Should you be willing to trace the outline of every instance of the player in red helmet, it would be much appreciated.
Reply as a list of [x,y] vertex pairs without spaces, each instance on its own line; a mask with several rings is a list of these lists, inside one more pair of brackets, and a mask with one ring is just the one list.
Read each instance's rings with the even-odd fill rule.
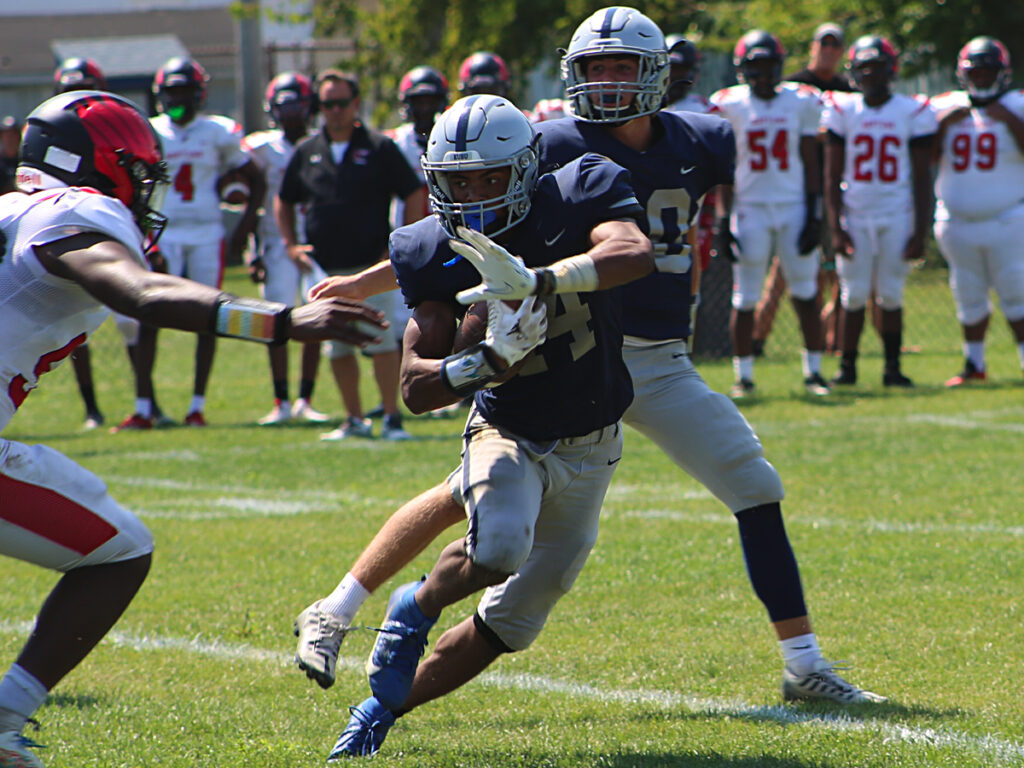
[[989,293],[994,290],[1016,341],[1022,370],[1024,366],[1024,265],[1019,252],[1024,235],[1024,126],[1024,91],[1009,89],[1012,73],[1007,47],[993,37],[976,37],[963,46],[957,58],[957,75],[963,90],[937,96],[932,102],[940,119],[936,150],[938,156],[937,201],[934,231],[940,250],[950,266],[949,280],[963,334],[964,369],[944,383],[949,388],[987,379],[985,338],[993,308]]
[[59,65],[54,74],[55,93],[62,93],[74,90],[107,90],[106,80],[102,71],[95,61],[86,58],[74,57],[65,60]]
[[825,153],[825,204],[837,261],[843,311],[840,331],[842,362],[832,384],[847,385],[856,384],[858,346],[870,295],[881,312],[880,330],[885,360],[882,384],[888,387],[913,387],[913,382],[901,371],[904,284],[913,262],[923,258],[925,241],[932,223],[931,150],[938,123],[926,99],[893,93],[890,87],[898,69],[897,51],[887,39],[876,36],[864,36],[855,41],[848,51],[848,66],[858,93],[828,93],[821,123],[828,132]]
[[817,138],[822,105],[816,90],[806,86],[781,82],[785,53],[777,37],[763,30],[751,30],[737,41],[733,62],[742,84],[718,91],[710,99],[720,114],[731,123],[736,136],[737,160],[734,185],[721,187],[717,201],[716,248],[720,254],[734,253],[732,310],[730,323],[735,381],[730,395],[737,400],[754,394],[754,314],[772,258],[780,260],[804,340],[801,363],[805,391],[816,396],[827,396],[831,390],[821,374],[823,348],[817,280],[818,262],[815,250],[820,241],[821,193]]
[[[241,149],[241,127],[228,117],[203,114],[209,76],[199,63],[187,57],[173,57],[157,71],[152,87],[160,114],[150,120],[163,143],[171,181],[164,208],[170,222],[161,245],[168,272],[217,287],[221,284],[225,260],[240,261],[250,233],[254,230],[266,186],[262,172]],[[197,337],[193,396],[184,421],[186,426],[205,426],[205,393],[215,354],[215,336]],[[236,172],[249,188],[248,202],[233,233],[225,239],[217,181],[227,172]],[[152,403],[143,392],[137,392],[135,412],[122,423],[122,428],[146,428],[152,425]],[[140,338],[140,344],[156,343]]]
[[476,94],[490,94],[507,97],[511,78],[510,71],[505,61],[495,53],[484,51],[478,51],[469,56],[460,64],[458,88],[461,96]]
[[[259,284],[262,298],[294,306],[306,303],[305,292],[323,273],[304,272],[288,256],[273,213],[273,200],[296,144],[306,137],[314,100],[312,81],[300,72],[285,72],[276,76],[267,86],[264,107],[272,121],[272,129],[251,133],[242,140],[242,148],[265,174],[268,183],[263,209],[256,231],[257,249],[249,265],[251,278]],[[287,346],[268,346],[274,401],[271,411],[257,421],[262,425],[278,424],[294,419],[315,422],[327,421],[328,417],[312,408],[311,400],[319,367],[320,345],[316,343],[303,344],[298,398],[292,403],[289,398]]]
[[[181,278],[148,270],[143,251],[158,239],[167,220],[158,210],[169,179],[159,139],[138,107],[119,96],[94,90],[58,94],[35,109],[27,120],[18,175],[19,191],[0,198],[0,237],[7,246],[0,264],[0,430],[4,429],[43,375],[69,356],[114,308],[153,325],[272,343],[286,339],[338,338],[362,344],[371,339],[349,324],[358,319],[380,327],[379,313],[343,298],[291,310],[280,304],[239,298]],[[42,606],[31,635],[0,682],[0,765],[43,768],[33,749],[39,746],[21,734],[27,721],[42,706],[52,688],[86,657],[127,607],[148,573],[154,540],[142,521],[112,498],[101,479],[51,448],[27,445],[0,437],[0,554],[60,572],[62,576]]]

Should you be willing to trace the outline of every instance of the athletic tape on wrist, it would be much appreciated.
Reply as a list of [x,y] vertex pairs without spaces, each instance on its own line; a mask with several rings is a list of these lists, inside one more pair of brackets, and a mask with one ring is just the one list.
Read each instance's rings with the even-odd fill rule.
[[538,295],[546,295],[556,293],[575,293],[597,291],[599,284],[599,279],[595,264],[592,258],[585,253],[558,261],[547,267],[536,269],[537,283],[534,293]]
[[210,331],[219,336],[237,338],[269,344],[278,344],[286,341],[289,333],[291,308],[279,303],[233,296],[229,294],[221,294],[212,313]]
[[488,354],[489,350],[483,343],[478,343],[444,359],[441,368],[441,377],[444,384],[449,390],[461,397],[469,395],[484,387],[504,372],[496,363],[492,354]]

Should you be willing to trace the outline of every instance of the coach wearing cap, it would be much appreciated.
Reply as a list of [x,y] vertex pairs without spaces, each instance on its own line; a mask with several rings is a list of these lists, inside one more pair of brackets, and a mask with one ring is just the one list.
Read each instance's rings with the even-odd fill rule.
[[787,77],[789,81],[812,85],[822,91],[843,91],[848,92],[853,90],[845,76],[838,71],[843,57],[844,37],[842,29],[834,23],[823,23],[816,28],[810,48],[810,60],[807,67]]

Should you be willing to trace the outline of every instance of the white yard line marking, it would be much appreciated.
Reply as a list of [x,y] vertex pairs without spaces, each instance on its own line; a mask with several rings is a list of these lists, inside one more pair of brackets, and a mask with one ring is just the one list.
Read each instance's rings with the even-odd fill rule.
[[[870,532],[918,535],[922,534],[989,535],[1024,538],[1024,526],[1006,526],[986,523],[970,524],[917,523],[911,522],[876,520],[852,520],[797,516],[786,517],[786,526],[808,526],[812,528],[824,528],[829,527],[851,529]],[[691,513],[665,509],[643,510],[632,509],[621,512],[606,512],[606,517],[622,517],[646,519],[658,519],[692,523],[704,523],[736,525],[735,518],[727,513]]]
[[[480,684],[505,689],[538,692],[602,702],[629,705],[646,705],[669,709],[681,707],[709,717],[732,717],[810,727],[820,727],[831,731],[877,733],[884,740],[937,748],[965,750],[988,755],[995,765],[1017,766],[1024,757],[1024,744],[988,735],[974,736],[948,728],[938,729],[913,727],[875,718],[855,718],[845,714],[811,713],[789,706],[751,706],[738,699],[716,699],[665,691],[642,689],[611,689],[524,673],[510,674],[490,672],[477,679]],[[165,637],[150,635],[138,636],[116,631],[107,635],[103,642],[140,651],[174,651],[204,656],[219,661],[247,661],[289,668],[294,664],[292,654],[224,642],[214,639]],[[26,636],[32,627],[31,622],[0,621],[0,632]],[[352,657],[339,657],[338,666],[362,673],[365,660]]]
[[[262,491],[249,487],[191,483],[174,479],[112,476],[104,479],[110,484],[185,492],[222,494],[215,498],[183,498],[180,494],[166,501],[150,502],[145,508],[133,508],[140,517],[183,520],[213,520],[296,516],[357,508],[377,507],[385,511],[399,508],[401,501],[352,492],[334,492],[327,490],[298,490],[266,489]],[[1024,538],[1024,526],[1007,526],[990,523],[962,524],[926,523],[880,520],[854,520],[790,515],[786,519],[787,526],[807,526],[813,528],[841,528],[877,533],[917,535],[924,534],[986,535]],[[689,512],[676,509],[617,509],[616,505],[633,498],[642,489],[632,484],[615,485],[614,481],[608,493],[609,504],[602,513],[605,518],[617,517],[666,520],[682,522],[735,525],[735,517],[725,512]],[[645,494],[657,494],[661,502],[706,500],[714,497],[703,488],[684,488],[667,484],[660,486],[643,486]]]

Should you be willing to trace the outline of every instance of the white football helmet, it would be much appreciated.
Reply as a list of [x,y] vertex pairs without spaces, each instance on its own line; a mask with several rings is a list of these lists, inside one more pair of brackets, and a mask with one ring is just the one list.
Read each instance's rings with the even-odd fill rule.
[[[613,123],[655,113],[659,110],[668,87],[670,66],[664,35],[656,24],[638,10],[628,7],[616,6],[598,10],[578,27],[561,61],[561,75],[566,84],[566,96],[574,117],[588,122]],[[637,82],[588,82],[585,73],[587,59],[605,56],[636,56],[640,61]],[[619,107],[621,94],[635,94],[630,104]]]
[[[457,237],[456,228],[461,225],[492,237],[518,224],[528,214],[539,174],[534,132],[528,118],[506,98],[490,95],[474,95],[460,99],[438,117],[431,131],[421,162],[427,181],[431,206],[449,237]],[[447,177],[449,173],[506,167],[512,168],[508,186],[502,195],[482,201],[467,203],[455,202]]]

